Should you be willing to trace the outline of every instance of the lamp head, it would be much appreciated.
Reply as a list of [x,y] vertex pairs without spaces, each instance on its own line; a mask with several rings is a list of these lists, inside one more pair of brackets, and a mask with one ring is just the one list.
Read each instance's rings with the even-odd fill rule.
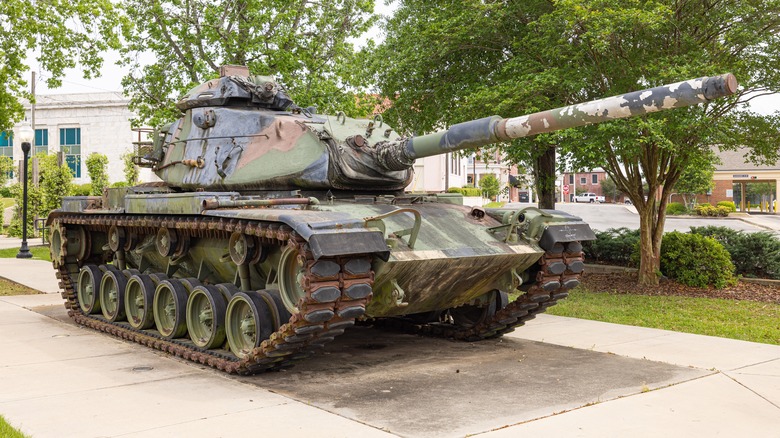
[[25,122],[18,128],[16,133],[21,144],[24,153],[28,153],[30,150],[32,141],[33,141],[35,133],[31,126],[30,126],[29,122]]

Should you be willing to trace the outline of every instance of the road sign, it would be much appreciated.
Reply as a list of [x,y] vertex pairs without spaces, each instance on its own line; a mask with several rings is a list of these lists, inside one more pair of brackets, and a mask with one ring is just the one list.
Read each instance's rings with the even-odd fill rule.
[[563,192],[564,194],[568,194],[569,192],[569,186],[567,185],[563,185]]

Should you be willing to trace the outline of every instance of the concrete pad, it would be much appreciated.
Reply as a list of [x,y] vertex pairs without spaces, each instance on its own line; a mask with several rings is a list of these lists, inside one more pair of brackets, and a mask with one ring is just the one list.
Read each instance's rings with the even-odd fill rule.
[[619,355],[705,369],[731,370],[780,358],[780,346],[742,341],[730,339],[614,324],[548,315],[541,315],[507,336],[518,339],[525,339],[590,350],[612,353]]
[[326,354],[309,359],[290,369],[264,376],[239,379],[349,418],[404,436],[435,437],[474,434],[580,407],[700,377],[710,372],[607,354],[513,339],[504,339],[465,343],[386,332],[360,326],[344,334],[328,347]]
[[698,437],[730,436],[747,437],[777,437],[780,429],[780,408],[756,396],[749,390],[722,374],[718,374],[666,388],[590,406],[560,415],[555,415],[532,422],[505,428],[481,435],[486,438],[529,436],[560,437],[643,437],[647,436]]
[[11,259],[0,258],[0,276],[7,279],[45,293],[60,293],[59,282],[56,277],[51,262],[40,260],[22,260],[13,258]]
[[743,368],[725,373],[728,376],[780,408],[780,360],[775,360]]

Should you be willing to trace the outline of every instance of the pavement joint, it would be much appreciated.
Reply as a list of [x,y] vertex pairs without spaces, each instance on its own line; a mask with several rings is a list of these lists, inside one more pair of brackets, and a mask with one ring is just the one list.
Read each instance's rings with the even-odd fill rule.
[[780,406],[767,398],[767,397],[751,388],[733,377],[727,373],[723,371],[723,375],[742,387],[765,401],[779,410],[780,410]]

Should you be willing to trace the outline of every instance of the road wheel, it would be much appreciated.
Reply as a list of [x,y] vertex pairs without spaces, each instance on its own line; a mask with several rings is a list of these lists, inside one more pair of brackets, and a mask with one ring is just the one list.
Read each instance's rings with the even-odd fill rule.
[[187,304],[186,318],[189,335],[194,344],[202,348],[209,349],[221,346],[225,340],[225,326],[226,302],[221,292],[215,286],[196,286],[190,295]]
[[187,301],[187,291],[180,281],[173,279],[169,279],[160,282],[156,287],[153,305],[155,325],[162,336],[169,339],[179,338],[185,335],[187,331],[186,316],[185,316]]

